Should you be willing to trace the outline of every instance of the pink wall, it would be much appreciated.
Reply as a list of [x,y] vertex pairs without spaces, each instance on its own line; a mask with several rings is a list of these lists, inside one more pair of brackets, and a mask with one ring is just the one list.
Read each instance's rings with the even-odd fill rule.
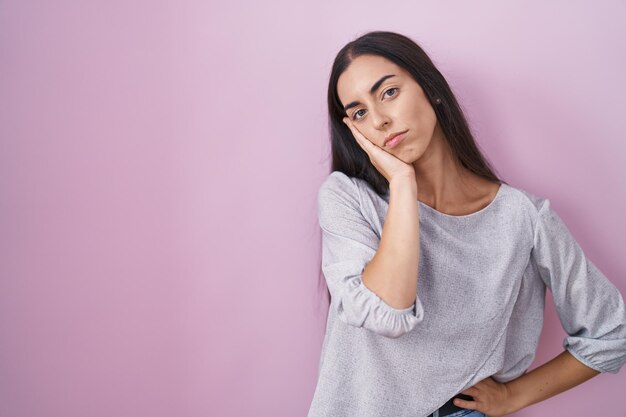
[[[305,416],[312,399],[327,308],[317,286],[320,246],[314,196],[329,167],[325,98],[327,78],[333,57],[342,45],[370,29],[392,30],[406,34],[422,44],[438,64],[464,106],[483,149],[501,175],[513,185],[550,198],[590,258],[626,295],[625,231],[626,190],[626,99],[626,3],[619,1],[589,2],[423,2],[402,4],[349,1],[321,4],[296,2],[100,1],[1,1],[0,6],[0,417],[271,416]],[[552,415],[589,416],[601,407],[607,417],[622,415],[626,369],[617,375],[605,374],[515,415],[529,417]],[[561,352],[563,333],[549,296],[544,332],[535,367]]]

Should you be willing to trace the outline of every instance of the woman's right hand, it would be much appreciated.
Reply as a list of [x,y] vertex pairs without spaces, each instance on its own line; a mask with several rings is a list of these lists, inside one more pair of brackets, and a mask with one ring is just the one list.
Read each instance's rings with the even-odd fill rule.
[[390,153],[368,140],[365,136],[361,134],[348,117],[344,117],[343,121],[350,129],[358,144],[367,154],[373,166],[391,183],[393,178],[404,177],[415,179],[415,173],[413,165],[404,162]]

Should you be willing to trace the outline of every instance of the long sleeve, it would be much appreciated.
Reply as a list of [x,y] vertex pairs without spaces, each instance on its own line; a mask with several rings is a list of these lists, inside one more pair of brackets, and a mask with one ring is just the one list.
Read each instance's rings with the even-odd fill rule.
[[361,275],[365,267],[375,254],[379,243],[379,238],[360,211],[358,186],[345,174],[335,170],[322,185],[318,193],[318,218],[322,233],[322,269],[332,298],[339,318],[344,322],[350,325],[364,328],[381,335],[396,338],[412,330],[423,318],[424,309],[418,296],[414,305],[405,309],[398,309],[389,305],[363,284]]
[[535,229],[534,246],[531,255],[538,267],[542,280],[551,291],[562,326],[568,335],[563,342],[563,347],[584,364],[600,372],[617,373],[626,360],[626,310],[623,298],[619,291],[585,255],[579,244],[575,240],[564,223],[550,205],[550,201],[546,199],[539,211]]

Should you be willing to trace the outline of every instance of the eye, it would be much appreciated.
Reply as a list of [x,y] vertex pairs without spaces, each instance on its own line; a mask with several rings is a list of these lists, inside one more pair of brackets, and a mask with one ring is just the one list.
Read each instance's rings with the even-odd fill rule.
[[[395,91],[398,89],[394,87],[391,88],[387,89],[383,94],[383,95],[390,91]],[[392,94],[395,95],[397,94]]]
[[[393,87],[388,89],[383,93],[383,98],[388,92],[392,91],[395,93],[387,97],[392,97],[397,95],[397,91],[398,89],[397,87]],[[360,119],[360,117],[357,117],[359,112],[360,112],[364,109],[361,109],[353,113],[352,120],[356,121]]]
[[357,115],[364,109],[361,109],[353,113],[352,120],[356,120],[355,121],[359,119],[358,117],[357,119]]

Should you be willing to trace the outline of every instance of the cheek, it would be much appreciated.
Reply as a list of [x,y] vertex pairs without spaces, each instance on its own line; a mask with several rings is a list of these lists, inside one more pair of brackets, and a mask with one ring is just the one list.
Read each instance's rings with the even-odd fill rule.
[[432,108],[423,106],[419,107],[416,106],[413,113],[413,121],[417,129],[422,132],[432,131],[436,123],[437,119],[435,114]]
[[361,127],[358,129],[365,138],[370,142],[374,143],[376,142],[371,139],[376,137],[376,132],[375,134],[376,129],[370,126],[366,126],[368,127]]

